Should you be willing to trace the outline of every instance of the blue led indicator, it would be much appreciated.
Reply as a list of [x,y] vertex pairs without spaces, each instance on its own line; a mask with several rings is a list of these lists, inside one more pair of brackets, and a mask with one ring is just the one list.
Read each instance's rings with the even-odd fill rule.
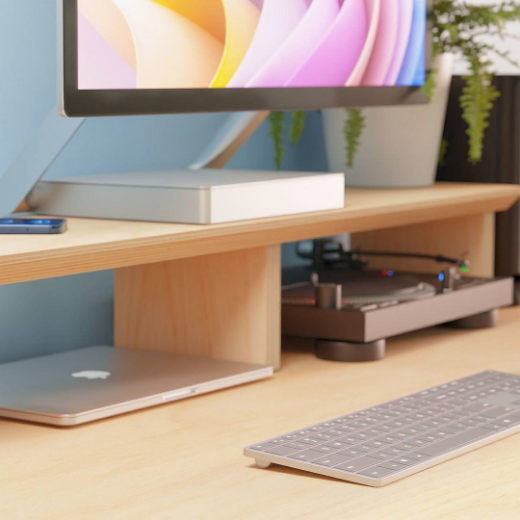
[[387,272],[387,276],[391,277],[395,275],[393,274],[395,274],[393,270],[388,270]]
[[445,276],[444,273],[439,273],[438,277],[439,281],[443,282],[445,280]]

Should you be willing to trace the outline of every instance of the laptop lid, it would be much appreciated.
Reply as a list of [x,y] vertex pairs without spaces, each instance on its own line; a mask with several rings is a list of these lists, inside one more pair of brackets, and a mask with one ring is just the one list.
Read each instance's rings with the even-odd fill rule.
[[99,346],[87,348],[0,365],[0,416],[61,425],[72,425],[174,400],[263,378],[273,374],[270,367],[166,353]]

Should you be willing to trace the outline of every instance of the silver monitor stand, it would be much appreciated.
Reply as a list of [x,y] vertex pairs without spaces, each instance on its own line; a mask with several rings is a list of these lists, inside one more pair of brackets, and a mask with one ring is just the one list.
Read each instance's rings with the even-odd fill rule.
[[5,216],[13,213],[31,190],[49,169],[60,154],[86,120],[82,118],[74,119],[64,119],[58,113],[56,106],[48,115],[40,126],[32,136],[15,159],[3,174],[0,171],[0,216]]

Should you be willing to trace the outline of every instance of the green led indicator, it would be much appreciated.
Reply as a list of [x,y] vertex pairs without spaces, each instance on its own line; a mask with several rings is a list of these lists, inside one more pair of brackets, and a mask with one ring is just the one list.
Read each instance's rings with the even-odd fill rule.
[[467,266],[463,266],[460,268],[461,272],[465,272],[464,273],[469,271],[469,267]]

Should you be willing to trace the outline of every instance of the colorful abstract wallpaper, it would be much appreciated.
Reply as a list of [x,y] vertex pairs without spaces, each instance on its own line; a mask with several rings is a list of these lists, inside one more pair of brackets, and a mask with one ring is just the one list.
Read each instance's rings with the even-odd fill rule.
[[414,86],[423,84],[425,75],[425,45],[427,0],[78,0],[78,87],[82,90],[231,88],[285,88],[375,86]]

